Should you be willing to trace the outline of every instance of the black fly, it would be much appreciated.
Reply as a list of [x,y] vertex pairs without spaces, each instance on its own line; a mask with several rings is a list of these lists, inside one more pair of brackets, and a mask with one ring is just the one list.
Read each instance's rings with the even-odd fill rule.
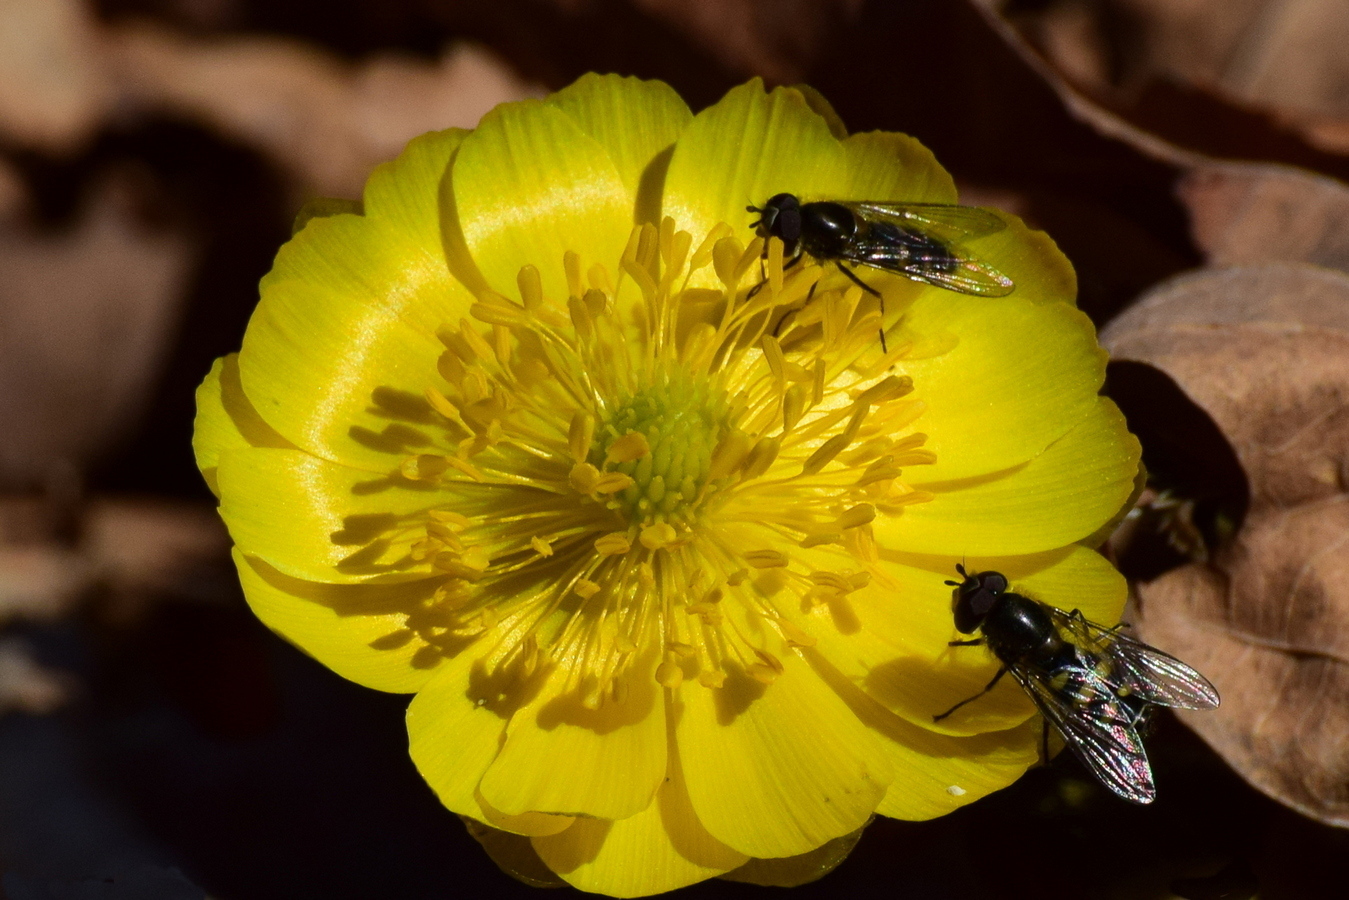
[[878,297],[880,293],[860,279],[845,263],[867,266],[961,293],[991,297],[1002,297],[1014,291],[1014,281],[992,267],[959,251],[962,241],[992,234],[1005,228],[1005,222],[989,209],[946,204],[826,201],[803,203],[791,193],[778,193],[761,207],[747,206],[747,210],[761,216],[752,226],[760,237],[779,237],[791,266],[804,254],[822,262],[831,261],[866,292]]
[[953,608],[956,628],[964,634],[983,633],[981,638],[951,642],[951,647],[985,644],[1002,665],[984,690],[934,717],[938,721],[991,690],[1009,671],[1080,759],[1101,782],[1124,799],[1147,804],[1156,797],[1152,774],[1137,726],[1149,707],[1161,706],[1190,709],[1210,709],[1219,706],[1218,692],[1199,672],[1166,653],[1085,619],[1079,611],[1067,612],[1008,590],[1008,579],[999,572],[989,571],[971,574],[957,564],[963,582],[947,581],[955,587]]

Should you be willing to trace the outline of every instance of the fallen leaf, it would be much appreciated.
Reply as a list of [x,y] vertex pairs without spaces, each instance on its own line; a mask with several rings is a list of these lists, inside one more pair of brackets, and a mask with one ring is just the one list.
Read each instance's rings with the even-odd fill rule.
[[1241,163],[1211,163],[1198,166],[1181,178],[1177,188],[1180,198],[1190,210],[1192,235],[1211,266],[1222,267],[1276,261],[1301,261],[1349,273],[1349,185],[1302,170],[1282,166]]
[[130,183],[113,177],[99,186],[72,231],[38,232],[20,220],[0,221],[0,389],[0,421],[5,422],[5,439],[0,444],[0,485],[19,488],[48,484],[57,470],[80,471],[134,424],[162,362],[180,310],[194,248],[184,235],[148,227],[138,216]]
[[96,26],[83,0],[0,0],[0,135],[16,145],[57,153],[72,152],[89,138],[111,99],[102,71]]
[[1349,733],[1349,365],[1349,274],[1300,264],[1281,263],[1200,272],[1168,281],[1144,297],[1101,332],[1101,341],[1115,358],[1150,364],[1170,376],[1222,429],[1241,463],[1250,487],[1250,508],[1237,537],[1214,553],[1210,563],[1186,565],[1138,587],[1138,631],[1145,640],[1190,662],[1211,679],[1224,699],[1217,711],[1179,715],[1255,787],[1305,814],[1331,824],[1349,825],[1349,758],[1344,755],[1344,736]]

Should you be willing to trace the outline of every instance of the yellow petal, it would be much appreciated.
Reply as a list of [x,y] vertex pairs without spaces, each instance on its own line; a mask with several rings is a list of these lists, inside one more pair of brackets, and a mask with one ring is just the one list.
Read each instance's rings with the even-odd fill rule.
[[[665,703],[654,677],[656,658],[654,654],[635,663],[619,684],[626,691],[617,700],[610,694],[596,710],[587,707],[585,694],[591,685],[569,690],[566,668],[554,668],[538,695],[512,717],[508,728],[506,745],[483,777],[479,788],[484,799],[494,808],[512,816],[529,811],[610,819],[631,817],[649,805],[666,772]],[[559,767],[565,768],[566,777],[559,777]]]
[[[698,239],[719,222],[727,222],[744,243],[754,236],[749,224],[757,217],[744,209],[749,204],[759,205],[778,192],[800,193],[804,199],[838,198],[847,186],[846,158],[842,145],[831,133],[827,122],[813,110],[798,90],[780,87],[765,95],[760,79],[732,89],[716,104],[695,116],[679,137],[666,178],[663,211]],[[714,275],[708,270],[695,275],[695,287],[720,287]]]
[[865,830],[865,826],[849,834],[836,838],[813,850],[796,856],[773,859],[751,859],[744,865],[721,876],[723,880],[775,887],[794,887],[813,882],[828,874],[845,860],[855,847]]
[[913,820],[933,818],[1013,783],[1038,757],[1038,745],[1041,732],[1040,719],[1033,719],[1009,730],[959,738],[933,733],[888,712],[812,650],[806,652],[818,676],[833,688],[857,718],[878,735],[894,776],[877,811],[884,815]]
[[[914,557],[886,552],[867,586],[838,599],[819,604],[792,621],[816,639],[815,651],[845,678],[891,712],[924,729],[966,735],[1010,729],[1026,721],[1034,707],[1014,680],[1005,678],[992,693],[936,724],[932,717],[982,690],[1000,665],[984,647],[948,647],[949,641],[966,638],[955,631],[952,610],[952,587],[945,580],[960,580],[954,569],[959,558]],[[1127,583],[1108,562],[1093,550],[1074,545],[1045,553],[1018,557],[964,559],[968,571],[995,570],[1007,575],[1016,591],[1068,610],[1078,608],[1091,620],[1113,625],[1127,596]],[[798,551],[799,558],[816,569],[841,570],[849,561],[840,552],[817,548]]]
[[515,818],[482,804],[477,786],[505,741],[506,725],[514,710],[485,688],[492,679],[483,662],[493,646],[482,639],[452,659],[445,662],[409,705],[407,717],[411,757],[419,772],[449,810],[489,823],[500,829],[521,834],[547,834],[565,830],[573,819],[529,813]]
[[419,690],[443,658],[440,651],[430,646],[410,624],[409,615],[419,609],[434,591],[436,582],[364,585],[334,585],[309,582],[287,576],[263,561],[245,556],[236,548],[234,557],[246,598],[253,612],[269,627],[344,678],[377,690],[402,693]]
[[441,132],[415,140],[398,160],[378,170],[367,189],[366,216],[340,215],[314,220],[279,252],[274,268],[263,280],[261,301],[245,335],[239,370],[244,390],[263,419],[293,443],[325,458],[378,471],[392,470],[401,456],[442,442],[441,421],[422,396],[436,377],[436,362],[443,349],[434,331],[466,316],[473,297],[451,277],[443,254],[434,206],[439,176],[463,133]]
[[293,577],[323,582],[352,583],[374,576],[426,571],[426,566],[408,556],[411,545],[425,537],[426,510],[444,502],[444,495],[400,478],[376,477],[367,472],[333,463],[297,450],[251,448],[225,451],[220,455],[217,476],[221,494],[220,512],[236,545],[245,553],[262,559]]
[[615,821],[579,818],[571,828],[557,835],[533,839],[533,846],[548,866],[580,890],[620,897],[643,896],[673,890],[708,878],[742,865],[747,858],[713,838],[699,821],[690,802],[676,751],[671,750],[669,776],[649,806],[633,816]]
[[569,293],[562,261],[567,250],[581,254],[581,273],[600,262],[616,281],[616,267],[632,230],[636,193],[628,189],[604,145],[589,136],[566,112],[538,100],[503,104],[487,114],[457,153],[450,172],[451,206],[444,213],[456,217],[460,239],[487,284],[502,294],[515,297],[518,273],[524,265],[535,265],[540,272],[544,295],[564,305]]
[[939,165],[931,152],[917,140],[904,134],[877,131],[849,136],[843,143],[848,171],[848,181],[843,193],[835,199],[892,202],[955,203],[957,199],[955,185],[949,174]]
[[644,81],[636,78],[588,73],[572,84],[547,98],[546,102],[562,110],[606,150],[629,194],[637,198],[635,222],[659,224],[661,191],[674,142],[693,116],[687,106],[671,87],[661,81]]
[[708,831],[724,843],[752,857],[780,857],[801,854],[860,827],[875,810],[891,775],[877,738],[795,652],[784,650],[780,658],[783,670],[772,684],[764,685],[728,662],[728,676],[722,688],[710,689],[688,681],[679,690],[680,709],[676,721],[678,746],[694,809]]
[[253,447],[293,448],[293,444],[282,437],[261,418],[243,392],[238,373],[238,353],[215,360],[211,370],[196,392],[197,413],[194,423],[193,448],[197,464],[212,491],[219,497],[216,472],[220,454],[226,450]]
[[1132,491],[1140,453],[1138,442],[1128,431],[1123,417],[1111,401],[1098,397],[1093,411],[1070,431],[1028,462],[999,474],[956,481],[927,483],[914,479],[915,486],[936,495],[930,502],[910,504],[895,515],[878,516],[872,525],[877,542],[884,547],[915,553],[980,556],[1003,556],[1040,552],[1083,539],[1117,512]]
[[891,343],[912,339],[920,355],[924,346],[951,347],[935,356],[902,361],[896,370],[913,377],[915,389],[911,397],[928,406],[913,427],[929,437],[924,447],[937,455],[936,464],[907,468],[904,479],[912,484],[955,480],[1000,471],[1029,460],[1095,411],[1108,357],[1097,345],[1093,325],[1082,312],[1062,304],[1042,305],[928,291],[906,312],[902,328],[891,336]]

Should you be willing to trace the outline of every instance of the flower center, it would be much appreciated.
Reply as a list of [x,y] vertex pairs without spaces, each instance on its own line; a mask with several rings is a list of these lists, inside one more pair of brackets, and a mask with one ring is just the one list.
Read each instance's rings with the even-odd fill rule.
[[[665,522],[689,527],[705,496],[710,466],[717,443],[729,430],[729,406],[723,393],[680,369],[666,369],[615,408],[605,423],[604,436],[590,456],[594,464],[621,457],[611,468],[632,478],[633,483],[620,493],[621,509],[627,521],[638,525]],[[620,442],[626,434],[643,436],[647,451],[636,459],[628,459]]]
[[[579,254],[564,258],[568,299],[545,297],[539,271],[527,265],[518,276],[519,302],[493,292],[479,297],[468,319],[438,332],[445,349],[425,399],[444,424],[443,449],[408,458],[400,473],[420,491],[439,492],[435,509],[410,518],[411,550],[398,566],[427,567],[444,578],[422,615],[408,618],[407,629],[451,656],[468,641],[495,640],[491,665],[506,685],[559,665],[586,706],[617,699],[635,666],[669,688],[691,677],[712,688],[735,671],[769,684],[781,670],[763,628],[798,646],[811,640],[788,619],[818,604],[836,605],[868,582],[875,555],[870,521],[930,496],[903,483],[902,469],[934,460],[912,425],[924,409],[909,378],[895,373],[909,349],[895,329],[884,352],[876,335],[882,321],[873,300],[841,276],[808,263],[784,270],[781,242],[740,244],[722,224],[697,247],[669,220],[636,228],[614,276],[602,263],[583,271]],[[380,538],[396,547],[397,530]]]

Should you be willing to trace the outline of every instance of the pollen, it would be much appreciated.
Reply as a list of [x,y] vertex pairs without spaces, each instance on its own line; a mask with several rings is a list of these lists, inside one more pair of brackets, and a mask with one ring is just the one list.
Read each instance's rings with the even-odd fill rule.
[[[437,417],[443,446],[405,459],[397,476],[441,497],[420,524],[400,522],[394,530],[412,531],[409,565],[425,566],[445,577],[424,610],[438,640],[452,642],[490,634],[501,646],[491,656],[501,678],[528,679],[560,667],[577,698],[590,709],[621,701],[636,670],[666,689],[717,689],[733,670],[769,689],[783,671],[782,655],[816,642],[792,617],[866,586],[876,552],[869,533],[875,517],[930,498],[904,482],[905,469],[934,461],[916,424],[925,409],[903,369],[906,341],[878,342],[879,308],[856,287],[811,264],[785,268],[778,239],[742,244],[722,225],[698,242],[668,219],[635,229],[620,260],[592,261],[573,253],[537,266],[561,265],[568,296],[549,296],[536,266],[520,269],[516,297],[484,291],[466,318],[438,330],[443,352],[424,389],[428,413]],[[830,567],[811,562],[817,548],[830,548]]]

